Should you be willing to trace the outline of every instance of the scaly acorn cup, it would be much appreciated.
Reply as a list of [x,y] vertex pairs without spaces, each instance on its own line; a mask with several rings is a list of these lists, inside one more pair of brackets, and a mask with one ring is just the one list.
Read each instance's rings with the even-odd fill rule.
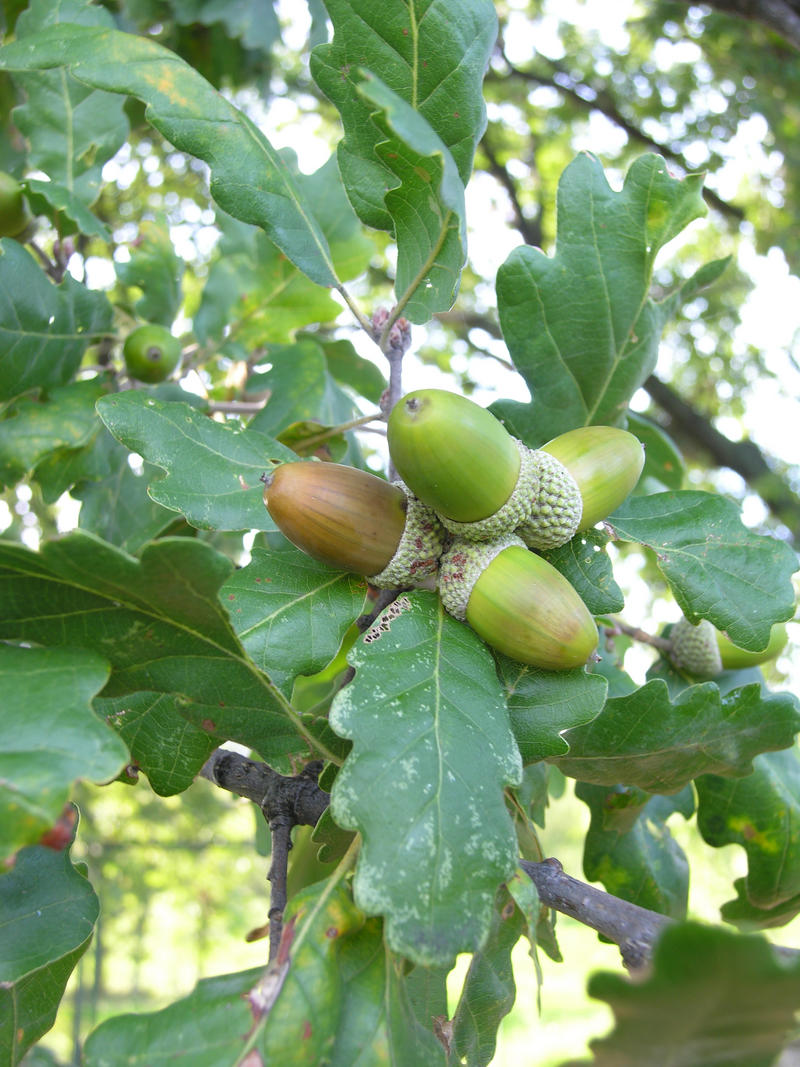
[[733,644],[725,634],[719,631],[706,619],[695,625],[683,617],[672,628],[670,633],[671,647],[669,655],[673,665],[686,674],[701,680],[713,679],[724,670],[742,669],[763,664],[775,658],[785,646],[788,636],[784,624],[777,624],[772,627],[768,644],[764,650],[757,652],[746,651]]
[[439,592],[444,607],[453,616],[468,623],[487,644],[517,661],[549,670],[565,670],[583,666],[597,645],[598,635],[594,620],[578,594],[563,575],[541,557],[528,550],[520,538],[512,534],[493,542],[479,543],[456,539],[441,558],[439,575]]
[[386,588],[418,585],[436,573],[446,534],[434,513],[400,483],[391,484],[372,474],[344,465],[312,461],[284,463],[265,479],[264,502],[276,525],[291,542],[314,558],[339,569],[367,576],[371,584]]
[[567,541],[576,533],[590,528],[613,512],[628,496],[638,481],[644,464],[643,444],[632,434],[619,428],[606,426],[587,426],[573,429],[553,439],[534,452],[539,468],[538,496],[530,517],[518,531],[530,548],[541,550],[557,547]]
[[463,396],[439,389],[424,389],[410,393],[395,405],[388,419],[388,443],[392,460],[400,476],[418,498],[431,507],[450,531],[466,538],[487,541],[512,531],[528,517],[535,496],[538,478],[530,450],[512,437],[491,413]]

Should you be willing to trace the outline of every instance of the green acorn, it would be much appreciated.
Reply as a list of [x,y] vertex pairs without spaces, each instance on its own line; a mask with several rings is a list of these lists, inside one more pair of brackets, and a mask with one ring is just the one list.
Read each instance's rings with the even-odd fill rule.
[[521,526],[519,533],[531,549],[543,550],[564,544],[576,533],[590,528],[609,515],[625,500],[637,483],[644,464],[643,444],[632,434],[616,427],[602,426],[587,426],[573,429],[552,439],[535,452],[539,466],[539,494],[530,518]]
[[284,463],[265,479],[264,502],[276,525],[290,541],[313,558],[339,569],[367,576],[372,584],[383,587],[418,585],[435,573],[446,535],[435,514],[400,483],[391,484],[372,474],[344,465],[314,461]]
[[688,675],[703,680],[713,678],[725,670],[742,669],[763,664],[775,658],[785,646],[788,637],[784,624],[775,624],[771,629],[769,642],[764,650],[756,652],[744,650],[733,644],[725,634],[719,631],[706,619],[694,626],[683,616],[671,629],[670,638],[672,645],[669,655],[674,665]]
[[486,643],[515,660],[549,670],[563,670],[583,666],[595,648],[598,638],[595,622],[582,600],[564,576],[545,560],[527,549],[520,538],[512,534],[493,542],[477,543],[456,539],[440,560],[439,591],[445,609],[456,618],[467,622]]
[[145,323],[132,330],[125,339],[123,346],[123,355],[127,371],[131,378],[147,383],[157,383],[165,380],[176,368],[180,362],[182,354],[182,347],[179,339],[174,336],[167,327],[156,323]]
[[433,508],[450,531],[475,540],[489,540],[515,529],[529,515],[538,479],[529,449],[512,437],[491,413],[463,396],[439,389],[424,389],[410,393],[394,406],[388,421],[388,442],[392,460],[400,476],[418,498]]
[[6,172],[0,170],[0,237],[19,237],[31,221],[24,195],[22,186],[13,176]]

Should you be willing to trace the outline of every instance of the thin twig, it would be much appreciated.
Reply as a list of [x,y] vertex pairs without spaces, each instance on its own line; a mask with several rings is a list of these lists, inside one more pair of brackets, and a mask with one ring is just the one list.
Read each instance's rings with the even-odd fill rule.
[[304,449],[310,446],[314,446],[327,440],[339,434],[364,426],[368,423],[383,419],[382,411],[360,417],[327,429],[317,434],[302,440],[302,444]]
[[641,643],[644,643],[663,651],[668,652],[672,650],[672,643],[670,639],[650,634],[637,627],[628,625],[618,620],[613,620],[613,626],[607,626],[603,628],[610,634],[624,634]]

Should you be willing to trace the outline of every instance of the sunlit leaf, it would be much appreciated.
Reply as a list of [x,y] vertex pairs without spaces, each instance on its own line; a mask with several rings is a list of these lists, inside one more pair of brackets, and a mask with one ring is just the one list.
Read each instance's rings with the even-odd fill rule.
[[659,250],[691,221],[705,213],[701,175],[690,175],[681,181],[671,176],[662,157],[648,154],[633,161],[620,191],[611,190],[599,160],[583,152],[563,172],[558,185],[556,249],[553,257],[530,245],[515,249],[497,272],[497,297],[501,329],[513,361],[531,390],[531,404],[503,401],[492,407],[516,434],[534,447],[571,428],[592,424],[615,425],[623,419],[631,397],[655,367],[661,332],[666,322],[698,288],[713,281],[727,261],[708,265],[662,302],[654,302],[649,293],[654,260]]
[[329,248],[309,203],[303,197],[285,164],[260,130],[183,60],[151,39],[110,29],[61,24],[6,46],[0,53],[0,69],[18,71],[64,69],[86,86],[139,97],[147,106],[147,120],[177,148],[206,161],[211,169],[211,194],[224,210],[243,221],[262,226],[286,256],[320,286],[337,284]]
[[367,587],[364,579],[329,568],[291,546],[284,551],[271,553],[254,547],[250,563],[233,574],[220,589],[220,599],[230,615],[231,622],[248,655],[289,696],[297,675],[310,675],[321,669],[334,657],[349,626],[365,608]]
[[84,1067],[117,1067],[122,1061],[133,1067],[151,1067],[156,1063],[189,1056],[194,1067],[235,1067],[239,1063],[245,1036],[253,1020],[245,996],[263,971],[259,968],[201,980],[190,994],[157,1012],[116,1015],[103,1023],[88,1036],[83,1052]]
[[588,673],[582,669],[555,672],[524,665],[498,654],[498,673],[505,689],[513,732],[525,765],[550,757],[566,753],[569,747],[562,735],[567,729],[590,722],[603,708],[607,694],[607,684],[604,678]]

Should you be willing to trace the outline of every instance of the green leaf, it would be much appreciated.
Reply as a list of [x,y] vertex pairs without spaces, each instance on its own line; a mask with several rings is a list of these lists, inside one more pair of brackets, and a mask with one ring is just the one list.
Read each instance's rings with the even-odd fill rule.
[[13,868],[0,876],[0,928],[3,932],[3,950],[0,956],[0,1063],[16,1067],[29,1047],[52,1027],[69,976],[88,946],[99,911],[98,900],[89,882],[71,863],[68,852],[33,845],[18,852]]
[[607,535],[597,530],[587,530],[573,538],[561,547],[541,553],[548,561],[567,578],[593,615],[603,615],[621,611],[624,605],[624,597],[614,578],[612,565],[605,548],[608,540]]
[[122,285],[138,287],[143,293],[135,304],[135,312],[144,322],[158,323],[170,328],[182,303],[181,282],[184,270],[184,263],[176,254],[166,224],[145,219],[140,222],[137,240],[131,249],[129,262],[114,262],[117,276]]
[[194,1067],[235,1067],[239,1063],[245,1036],[253,1022],[246,995],[263,972],[262,967],[250,970],[201,980],[189,995],[156,1012],[117,1015],[105,1021],[88,1036],[83,1052],[83,1067],[118,1067],[123,1062],[130,1067],[150,1067],[154,1064],[188,1057]]
[[111,233],[106,227],[73,192],[57,182],[29,178],[24,182],[33,215],[46,215],[51,220],[61,236],[79,233],[88,237],[97,237],[106,242],[111,242]]
[[377,0],[325,0],[334,29],[334,40],[313,50],[310,69],[318,85],[340,111],[345,134],[338,151],[339,164],[347,192],[360,219],[374,228],[393,231],[393,220],[383,197],[396,183],[395,173],[377,151],[386,134],[373,120],[373,101],[359,90],[363,70],[378,76],[425,121],[454,159],[462,186],[470,177],[475,148],[485,128],[486,116],[481,87],[489,55],[496,39],[497,21],[493,5],[487,0],[440,0],[436,4],[418,0],[389,11]]
[[[430,972],[418,966],[407,976],[385,947],[381,921],[370,918],[359,931],[343,940],[339,952],[342,994],[336,1039],[330,1060],[331,1067],[369,1067],[381,1064],[412,1064],[416,1067],[445,1067],[444,1049],[432,1032],[430,1011],[421,1015],[414,1000],[415,989]],[[440,988],[435,972],[433,979],[437,994]],[[446,997],[442,1014],[446,1014]]]
[[337,282],[329,248],[310,207],[283,161],[259,129],[183,60],[150,39],[113,30],[61,24],[4,47],[0,53],[0,70],[29,70],[64,69],[85,85],[118,93],[128,93],[145,102],[147,121],[177,148],[201,159],[211,167],[211,194],[225,211],[237,218],[262,227],[285,255],[317,284],[330,287]]
[[737,893],[736,899],[724,903],[720,909],[721,918],[742,930],[749,931],[757,929],[770,929],[786,925],[800,913],[800,893],[783,901],[770,908],[761,908],[752,903],[747,896],[747,877],[734,880],[734,888]]
[[[33,73],[17,73],[14,79],[25,91],[26,103],[14,109],[14,122],[29,142],[28,166],[31,170],[43,172],[86,209],[98,198],[102,182],[102,168],[125,142],[129,129],[123,101],[106,92],[89,89],[64,71],[40,71]],[[64,25],[78,23],[87,28],[109,30],[114,21],[106,10],[83,0],[62,0],[56,5],[47,0],[34,0],[16,23],[17,48],[29,51],[36,48],[37,33],[68,34],[73,27]]]
[[729,781],[707,774],[696,781],[698,796],[698,828],[705,841],[714,847],[736,844],[744,848],[749,863],[745,885],[748,902],[757,908],[773,908],[800,894],[800,762],[796,747],[764,754],[755,759],[753,773],[739,781]]
[[425,323],[438,311],[448,310],[454,302],[467,252],[464,188],[452,155],[434,130],[414,108],[373,74],[364,74],[356,89],[374,108],[372,122],[384,136],[374,149],[394,179],[384,196],[397,244],[397,262],[395,290],[398,307],[412,323]]
[[558,185],[556,250],[552,257],[529,245],[516,248],[497,272],[497,294],[500,325],[512,359],[534,397],[530,405],[505,400],[491,407],[518,437],[535,446],[573,427],[594,424],[617,425],[624,417],[630,398],[655,367],[662,326],[701,281],[710,282],[709,270],[658,304],[648,296],[654,260],[660,249],[689,223],[707,212],[702,197],[702,175],[690,175],[681,181],[670,176],[663,158],[649,153],[633,161],[620,192],[611,189],[598,159],[583,152],[563,172]]
[[384,375],[376,364],[358,354],[352,343],[346,339],[328,341],[322,340],[318,342],[325,355],[329,372],[336,381],[352,389],[355,393],[364,397],[377,405],[388,384]]
[[313,420],[333,427],[353,418],[357,411],[354,403],[331,379],[323,350],[315,341],[304,339],[294,344],[283,346],[271,346],[267,357],[272,365],[271,370],[250,375],[246,384],[247,393],[266,393],[270,396],[265,406],[251,420],[249,429],[275,437],[294,423]]
[[175,695],[144,691],[113,698],[99,698],[94,701],[94,710],[118,733],[130,752],[132,762],[146,775],[155,793],[161,796],[170,796],[183,792],[194,782],[198,770],[216,746],[217,741],[201,728],[187,721],[180,712],[180,701]]
[[177,22],[191,25],[197,23],[208,25],[221,23],[230,37],[241,40],[244,48],[269,52],[280,37],[280,25],[272,3],[265,3],[261,0],[189,0],[173,0],[174,16]]
[[629,411],[627,415],[627,427],[644,445],[645,462],[641,478],[649,484],[655,484],[659,488],[677,490],[681,489],[685,474],[683,459],[675,444],[662,428],[654,422],[638,413]]
[[251,562],[234,573],[220,589],[220,597],[230,616],[232,624],[248,655],[288,697],[291,693],[293,682],[298,675],[310,675],[322,669],[335,655],[350,624],[365,610],[367,587],[365,579],[328,568],[292,546],[285,551],[275,553],[253,548]]
[[309,280],[263,232],[248,226],[247,241],[237,240],[233,250],[230,241],[222,240],[219,258],[214,261],[203,289],[201,303],[194,320],[196,335],[202,343],[227,341],[241,344],[247,350],[256,350],[265,344],[288,341],[296,329],[312,323],[334,321],[341,312],[341,305],[334,301],[327,290]]
[[588,723],[603,709],[607,694],[607,684],[605,679],[581,669],[554,672],[523,665],[502,655],[497,655],[498,673],[505,690],[512,728],[524,765],[567,753],[569,747],[562,735],[568,728]]
[[297,716],[281,693],[244,653],[218,599],[218,590],[233,568],[230,561],[202,542],[186,538],[163,539],[144,548],[140,561],[88,534],[77,532],[47,543],[38,554],[12,543],[0,543],[0,639],[32,641],[47,646],[97,649],[112,665],[112,674],[101,696],[114,697],[143,691],[174,694],[182,716],[218,740],[232,739],[256,749],[263,758],[281,770],[289,770],[288,754],[304,749]]
[[67,800],[73,781],[84,779],[100,783],[113,779],[129,760],[126,747],[91,710],[91,698],[105,685],[109,671],[108,663],[96,653],[82,649],[21,648],[0,644],[0,688],[4,694],[0,722],[0,857],[10,856],[20,847],[35,843],[57,820]]
[[706,618],[741,648],[758,652],[767,646],[772,624],[792,618],[795,608],[795,593],[790,576],[798,569],[797,557],[788,544],[771,537],[758,535],[743,525],[737,507],[723,496],[696,491],[681,491],[629,498],[605,523],[613,539],[646,545],[656,553],[657,563],[684,614],[692,623]]
[[527,926],[524,914],[505,888],[498,892],[488,937],[480,950],[473,955],[452,1021],[452,1052],[459,1057],[457,1062],[466,1063],[473,1067],[486,1067],[494,1056],[498,1031],[501,1021],[513,1007],[516,993],[511,957],[511,952]]
[[313,1067],[327,1060],[340,1022],[340,1006],[344,993],[338,957],[344,945],[364,925],[364,917],[354,904],[347,890],[332,879],[308,888],[289,903],[284,920],[284,937],[290,956],[287,964],[276,966],[273,974],[268,972],[252,994],[257,1004],[261,996],[273,999],[276,984],[280,988],[268,1013],[260,1021],[256,1045],[265,1063]]
[[571,748],[567,755],[551,759],[564,773],[582,781],[603,785],[626,784],[654,793],[676,793],[691,780],[706,773],[739,778],[753,773],[753,758],[762,752],[789,747],[800,726],[800,703],[793,695],[762,693],[759,684],[748,685],[723,696],[712,682],[688,687],[671,703],[665,681],[654,679],[630,695],[609,699],[601,713],[590,723],[566,731],[565,739]]
[[[651,974],[634,982],[614,973],[596,973],[589,979],[588,994],[609,1004],[616,1015],[616,1027],[609,1036],[592,1042],[593,1067],[663,1067],[667,1064],[696,1067],[769,1067],[795,1029],[795,1014],[800,997],[800,960],[781,960],[763,937],[740,935],[724,929],[689,923],[666,926],[655,948]],[[562,1064],[562,1067],[583,1067],[583,1063]]]
[[153,500],[171,510],[181,512],[190,524],[200,529],[237,530],[253,529],[274,530],[275,526],[264,506],[261,475],[278,463],[297,458],[293,452],[274,440],[253,430],[240,431],[230,424],[216,422],[186,403],[159,400],[142,390],[132,390],[104,398],[96,407],[101,418],[112,434],[130,449],[167,473],[150,484],[148,491]]
[[[142,468],[134,470],[128,462],[129,451],[121,444],[101,425],[92,456],[101,455],[106,468],[101,476],[81,480],[72,488],[71,495],[82,503],[79,518],[79,527],[98,536],[131,554],[135,554],[147,543],[176,522],[176,513],[155,502],[148,494],[148,483],[158,477],[158,469],[144,462]],[[36,472],[41,479],[41,466]],[[87,463],[92,463],[92,458],[86,457]]]
[[365,272],[375,251],[375,242],[366,235],[347,197],[338,166],[337,157],[333,156],[310,176],[297,172],[296,177],[304,194],[314,205],[315,215],[328,241],[337,276],[342,281],[350,280]]
[[12,399],[33,388],[63,385],[73,377],[88,346],[99,336],[110,332],[112,308],[104,293],[89,290],[67,274],[59,286],[53,285],[29,252],[12,239],[2,239],[0,262],[0,401]]
[[588,880],[601,882],[609,893],[642,907],[676,918],[685,918],[688,898],[689,866],[685,853],[671,835],[665,821],[677,810],[688,819],[694,811],[693,794],[689,786],[672,798],[652,796],[639,790],[618,786],[610,788],[577,782],[575,795],[587,804],[591,812],[591,823],[584,842],[583,867]]
[[[336,695],[329,719],[336,733],[353,741],[353,747],[333,785],[331,804],[334,818],[342,827],[360,830],[363,840],[354,885],[356,903],[368,914],[385,916],[387,942],[394,951],[424,965],[450,962],[458,952],[478,949],[489,929],[496,887],[516,866],[516,840],[503,800],[503,785],[520,780],[520,758],[508,724],[508,715],[490,653],[469,628],[446,615],[434,594],[418,593],[399,597],[355,644],[348,657],[356,677]],[[384,803],[390,791],[393,803]]]
[[0,419],[0,484],[11,485],[32,472],[39,462],[52,453],[64,449],[76,449],[91,440],[98,428],[95,403],[106,391],[106,383],[101,377],[54,388],[43,398],[22,397],[7,408]]

